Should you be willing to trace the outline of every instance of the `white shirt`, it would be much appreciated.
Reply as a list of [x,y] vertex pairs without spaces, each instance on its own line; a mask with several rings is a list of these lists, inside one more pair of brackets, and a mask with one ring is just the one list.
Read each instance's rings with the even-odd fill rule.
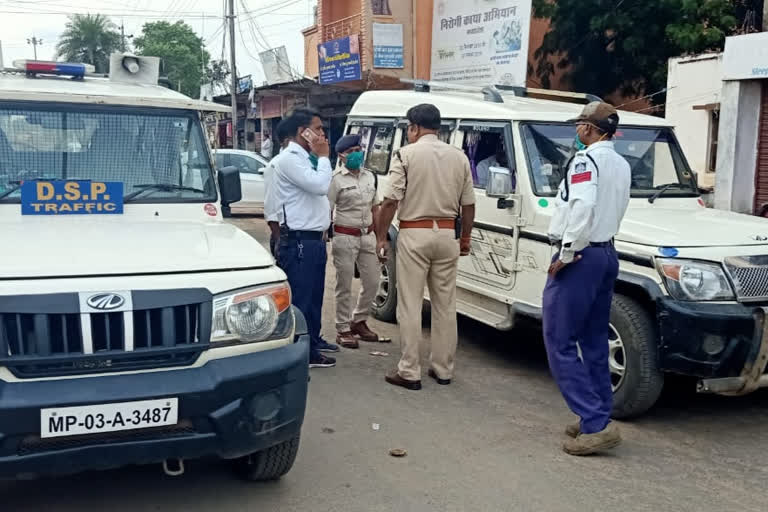
[[481,187],[485,187],[487,184],[489,173],[490,167],[503,167],[499,163],[495,155],[491,155],[491,156],[479,162],[476,167],[477,177],[477,183],[474,185]]
[[618,233],[621,222],[629,204],[631,183],[631,170],[626,160],[616,152],[612,141],[604,141],[590,145],[586,150],[578,152],[572,160],[565,179],[561,182],[555,202],[556,209],[549,228],[549,238],[563,243],[560,258],[565,263],[571,263],[575,253],[587,247],[590,242],[608,242]]
[[275,167],[274,166],[284,151],[281,149],[277,156],[269,162],[265,168],[263,173],[265,190],[264,214],[266,222],[280,222],[282,212],[279,211],[279,206],[272,192],[274,189],[271,185]]
[[272,157],[273,149],[273,143],[270,137],[269,139],[265,139],[262,143],[261,150],[261,154],[264,158],[269,159]]
[[331,161],[326,157],[319,157],[317,169],[313,169],[309,159],[309,153],[296,143],[292,142],[274,161],[274,168],[269,187],[272,191],[266,196],[270,198],[269,206],[265,205],[265,216],[277,210],[277,216],[281,224],[286,225],[290,230],[307,231],[326,231],[330,225],[330,207],[327,195],[332,177]]

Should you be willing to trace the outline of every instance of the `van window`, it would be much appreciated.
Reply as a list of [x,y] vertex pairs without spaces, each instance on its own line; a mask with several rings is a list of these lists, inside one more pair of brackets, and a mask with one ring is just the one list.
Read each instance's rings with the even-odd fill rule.
[[474,187],[486,189],[490,167],[497,167],[510,168],[504,141],[504,129],[500,127],[483,126],[481,127],[461,126],[462,148],[469,159],[472,172]]
[[156,111],[114,108],[64,108],[3,105],[0,109],[0,195],[3,201],[20,201],[20,183],[26,180],[43,179],[72,179],[123,182],[126,195],[151,185],[168,185],[191,186],[194,182],[201,188],[197,190],[180,190],[149,188],[134,201],[182,200],[215,201],[216,193],[206,143],[196,114],[176,111]]
[[[450,125],[442,125],[440,131],[438,135],[439,140],[446,143],[450,143],[451,135],[453,131],[453,127]],[[407,125],[402,123],[401,147],[408,145],[407,132]]]
[[365,126],[357,125],[350,126],[349,134],[361,134],[361,147],[365,154],[365,159],[364,168],[380,174],[387,174],[389,170],[389,166],[393,142],[394,143],[395,127],[390,124],[384,125]]
[[[679,184],[679,187],[668,192],[667,196],[679,196],[688,197],[698,195],[693,179],[683,159],[681,151],[671,131],[666,128],[647,128],[632,127],[619,129],[614,139],[616,151],[626,159],[630,166],[632,175],[631,192],[633,197],[647,197],[663,186],[670,184]],[[576,134],[576,126],[568,124],[525,124],[523,128],[524,143],[535,194],[542,196],[553,196],[565,174],[568,161],[575,151],[573,145]]]

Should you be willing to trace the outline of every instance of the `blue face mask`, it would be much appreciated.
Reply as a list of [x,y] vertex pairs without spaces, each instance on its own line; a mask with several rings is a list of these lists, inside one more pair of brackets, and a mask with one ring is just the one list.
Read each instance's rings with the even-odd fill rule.
[[361,151],[358,151],[350,153],[346,156],[346,165],[347,169],[352,170],[359,170],[362,165],[364,157],[364,153]]
[[577,151],[581,151],[586,150],[588,146],[583,143],[577,132],[577,134],[574,141],[574,145]]

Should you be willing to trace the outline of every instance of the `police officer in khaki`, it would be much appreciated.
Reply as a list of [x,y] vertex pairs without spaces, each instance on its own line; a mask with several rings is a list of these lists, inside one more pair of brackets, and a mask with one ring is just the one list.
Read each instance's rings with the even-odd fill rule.
[[[362,168],[363,158],[360,135],[343,136],[336,144],[336,150],[342,165],[334,172],[328,195],[334,220],[333,227],[332,256],[336,272],[336,315],[337,343],[346,348],[358,349],[360,340],[371,342],[389,342],[389,338],[383,338],[371,331],[367,324],[370,308],[375,296],[379,273],[379,263],[376,253],[376,237],[374,231],[374,221],[379,202],[376,196],[377,179],[372,172]],[[361,286],[356,305],[353,313],[351,287],[356,265],[360,274]]]
[[377,234],[377,253],[384,262],[389,255],[388,228],[397,212],[399,220],[399,232],[395,254],[398,298],[397,313],[403,348],[397,370],[385,377],[388,383],[412,390],[421,389],[421,372],[420,357],[422,305],[425,283],[428,288],[431,305],[431,350],[429,376],[442,385],[450,384],[454,369],[454,360],[458,339],[456,313],[456,279],[459,256],[469,255],[471,234],[475,213],[475,198],[470,164],[465,154],[459,149],[438,140],[441,123],[440,111],[433,105],[421,104],[407,111],[408,126],[407,133],[409,144],[395,153],[390,170],[390,178],[379,214]]

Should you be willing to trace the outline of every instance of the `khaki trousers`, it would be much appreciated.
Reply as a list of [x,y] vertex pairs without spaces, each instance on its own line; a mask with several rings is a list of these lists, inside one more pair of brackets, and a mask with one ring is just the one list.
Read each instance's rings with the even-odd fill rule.
[[402,356],[398,366],[398,372],[403,379],[421,380],[420,349],[422,338],[422,308],[424,287],[428,286],[431,305],[431,346],[430,365],[440,379],[450,379],[453,375],[455,354],[458,340],[456,310],[456,278],[460,248],[453,229],[429,229],[409,228],[400,230],[397,241],[396,270],[398,296],[397,313],[402,343]]
[[[349,332],[351,322],[366,321],[376,294],[380,270],[380,264],[375,253],[376,245],[375,234],[371,233],[360,237],[335,233],[332,242],[332,257],[336,272],[336,285],[335,289],[336,309],[336,328],[338,333]],[[355,262],[360,274],[361,286],[354,312],[352,310],[352,283],[354,276]]]

